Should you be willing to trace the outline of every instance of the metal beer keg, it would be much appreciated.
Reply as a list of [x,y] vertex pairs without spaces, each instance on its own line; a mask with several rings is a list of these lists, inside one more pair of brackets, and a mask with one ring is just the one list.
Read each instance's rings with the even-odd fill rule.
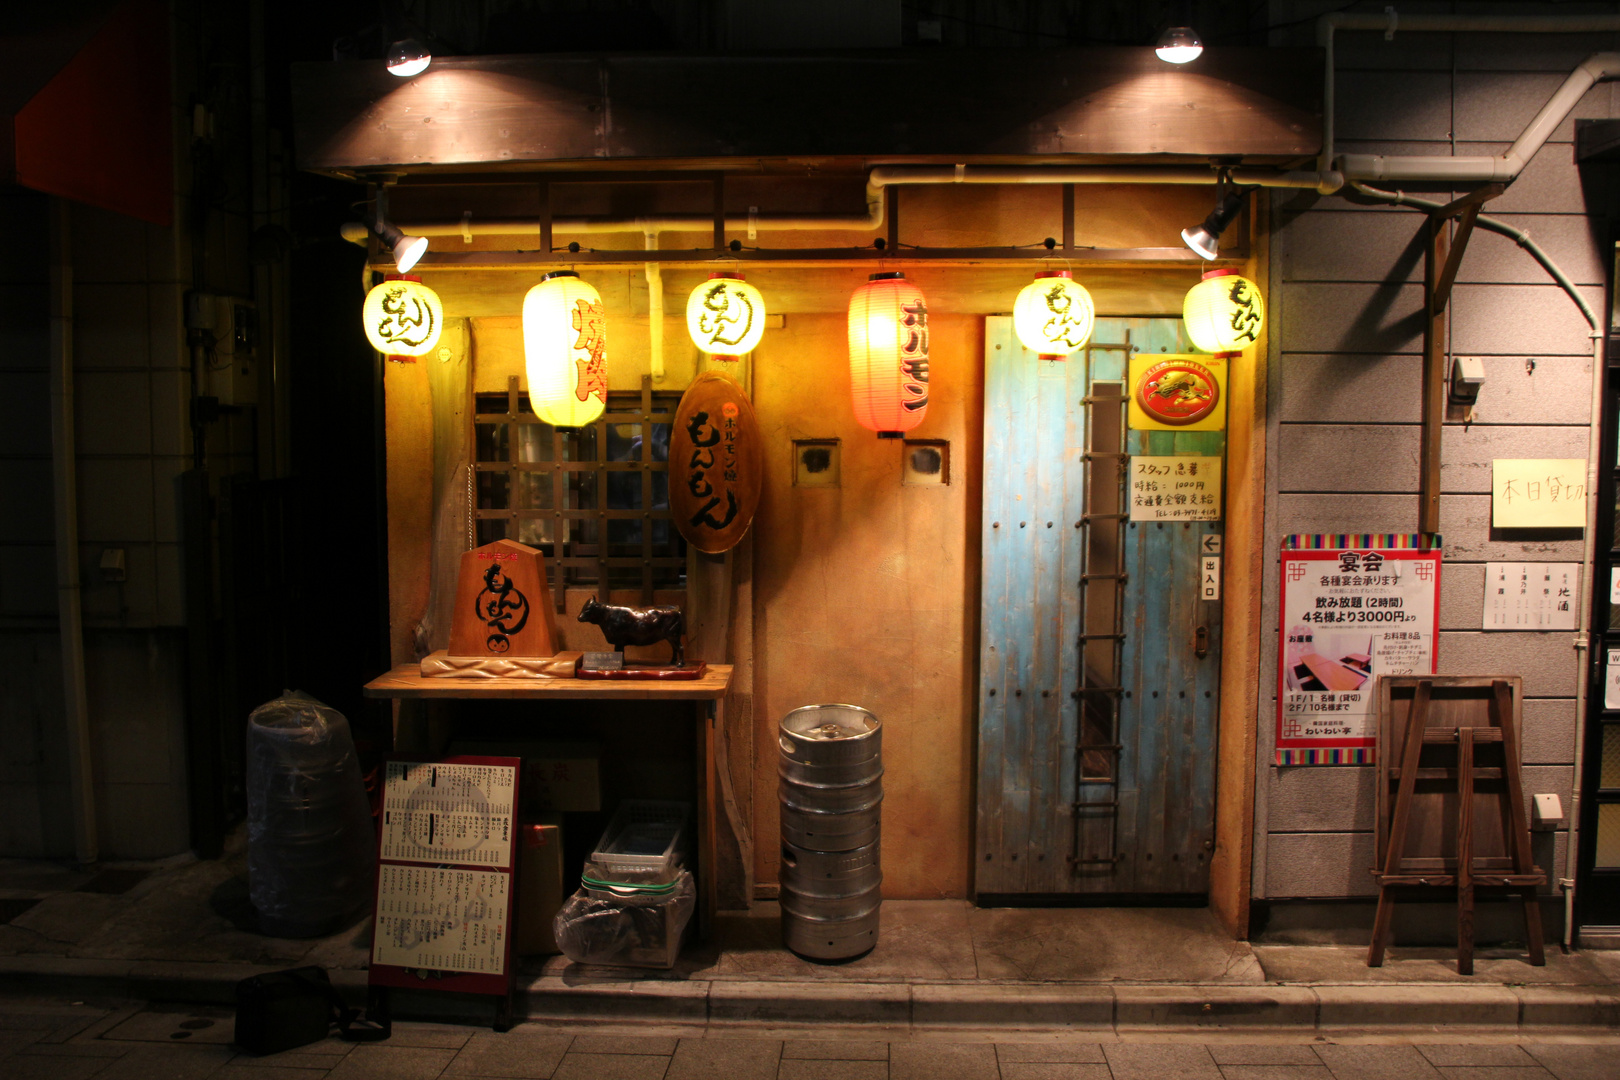
[[876,943],[881,906],[880,817],[882,764],[880,722],[868,711],[848,704],[811,705],[789,713],[779,724],[782,851],[780,900],[785,944],[806,958],[829,960],[849,959],[869,951]]

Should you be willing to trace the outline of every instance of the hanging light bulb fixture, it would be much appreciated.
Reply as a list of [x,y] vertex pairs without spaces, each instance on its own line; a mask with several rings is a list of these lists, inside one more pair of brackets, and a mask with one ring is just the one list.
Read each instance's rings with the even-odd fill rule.
[[395,261],[397,273],[403,275],[413,268],[430,245],[426,237],[406,234],[379,213],[367,224],[383,246],[390,251]]
[[1160,36],[1154,49],[1159,59],[1172,64],[1185,64],[1199,57],[1203,50],[1203,44],[1198,34],[1190,26],[1175,26],[1166,29]]
[[1215,207],[1202,223],[1194,228],[1182,230],[1181,237],[1188,247],[1205,260],[1212,260],[1218,257],[1220,236],[1242,209],[1248,193],[1253,188],[1230,186],[1225,172],[1217,188],[1219,196]]
[[368,292],[363,308],[363,324],[368,340],[375,349],[393,359],[408,362],[433,350],[442,333],[443,313],[441,301],[435,292],[415,276],[391,275]]
[[1199,349],[1220,356],[1233,356],[1256,342],[1264,328],[1264,302],[1257,286],[1234,270],[1219,269],[1206,272],[1184,299],[1183,319],[1188,335]]
[[1086,344],[1092,332],[1095,314],[1093,301],[1085,288],[1072,280],[1072,273],[1067,270],[1041,272],[1020,291],[1014,306],[1014,329],[1021,343],[1044,360],[1060,361]]
[[404,78],[416,75],[425,70],[431,63],[432,55],[427,46],[418,39],[412,37],[395,41],[390,45],[386,59],[387,69],[393,75]]
[[928,310],[923,293],[900,272],[875,273],[852,295],[848,310],[849,359],[854,409],[857,421],[883,438],[898,438],[921,423],[927,411],[929,384],[929,337]]
[[549,273],[527,293],[523,306],[523,329],[529,401],[537,417],[553,426],[572,428],[591,423],[604,412],[607,394],[607,376],[605,362],[605,313],[597,289],[580,279],[577,273],[565,270]]
[[722,360],[734,361],[756,348],[763,334],[766,310],[763,297],[757,288],[747,283],[742,272],[715,272],[693,289],[686,306],[686,317],[689,334],[700,350]]

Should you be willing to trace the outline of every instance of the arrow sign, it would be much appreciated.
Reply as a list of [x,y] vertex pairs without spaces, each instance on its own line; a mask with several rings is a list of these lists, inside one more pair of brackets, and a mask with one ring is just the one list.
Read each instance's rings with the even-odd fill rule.
[[1210,533],[1202,535],[1201,546],[1201,554],[1208,555],[1217,555],[1221,553],[1222,539],[1221,534]]

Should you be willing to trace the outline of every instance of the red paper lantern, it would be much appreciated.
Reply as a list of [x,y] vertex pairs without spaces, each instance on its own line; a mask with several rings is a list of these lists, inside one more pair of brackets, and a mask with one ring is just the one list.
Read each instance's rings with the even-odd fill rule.
[[852,296],[848,310],[849,356],[854,409],[858,423],[883,437],[896,438],[919,425],[927,412],[929,375],[929,340],[928,311],[923,293],[899,272],[873,274]]

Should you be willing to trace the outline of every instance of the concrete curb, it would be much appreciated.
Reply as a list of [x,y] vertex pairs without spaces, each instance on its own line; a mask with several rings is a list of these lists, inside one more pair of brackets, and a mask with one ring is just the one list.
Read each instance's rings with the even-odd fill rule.
[[[519,980],[516,1014],[530,1019],[577,1023],[644,1023],[752,1028],[807,1026],[927,1031],[963,1029],[1140,1033],[1299,1031],[1563,1031],[1620,1028],[1620,986],[1419,984],[1215,985],[941,982],[781,981],[630,979],[577,982],[568,977],[544,976]],[[279,968],[226,964],[17,956],[0,958],[0,986],[81,996],[104,994],[156,1001],[231,1005],[238,980]],[[460,996],[410,991],[395,996],[395,1013],[404,1018],[481,1022],[482,1005]],[[332,982],[354,1003],[364,999],[367,978],[362,970],[332,970]]]

